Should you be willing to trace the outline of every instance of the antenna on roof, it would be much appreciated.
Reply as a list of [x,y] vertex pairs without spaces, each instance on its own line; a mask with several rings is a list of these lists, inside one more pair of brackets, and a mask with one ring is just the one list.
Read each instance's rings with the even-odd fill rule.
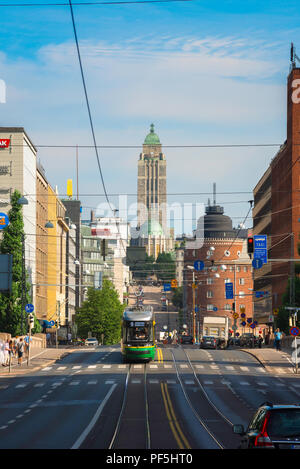
[[296,62],[297,60],[300,64],[300,58],[296,55],[295,48],[293,43],[291,43],[290,55],[291,69],[292,69],[296,67]]
[[215,207],[216,203],[216,183],[213,183],[213,204]]

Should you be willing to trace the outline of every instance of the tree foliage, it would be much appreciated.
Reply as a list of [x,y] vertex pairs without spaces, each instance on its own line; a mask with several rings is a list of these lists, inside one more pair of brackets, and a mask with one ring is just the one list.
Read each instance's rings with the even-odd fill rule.
[[[22,320],[22,236],[24,236],[24,228],[22,210],[22,206],[17,203],[21,195],[18,191],[14,191],[11,198],[11,208],[8,214],[9,224],[3,231],[3,235],[0,247],[0,254],[13,254],[12,271],[12,288],[11,292],[0,292],[0,330],[15,335],[23,335],[27,330],[27,314],[23,311],[23,322]],[[25,279],[26,285],[26,297],[24,291],[24,304],[31,302],[30,291],[30,285]],[[35,325],[33,332],[40,332],[41,328],[35,318]]]
[[171,280],[175,278],[176,274],[176,266],[174,258],[174,255],[171,253],[167,253],[163,252],[158,255],[155,266],[155,269],[158,280],[170,282]]
[[292,312],[284,308],[287,306],[300,306],[300,277],[295,276],[294,280],[295,284],[295,301],[293,305],[290,304],[290,279],[289,279],[286,290],[282,297],[282,305],[279,309],[279,313],[275,320],[276,324],[275,325],[287,334],[289,333],[289,317]]
[[107,345],[118,343],[121,337],[121,326],[122,314],[124,310],[124,305],[119,301],[118,294],[112,283],[106,279],[104,279],[102,289],[98,290],[93,288],[88,288],[87,299],[79,310],[76,315],[76,323],[78,327],[78,335],[83,338],[87,338],[89,333],[100,341],[102,340],[102,335],[103,333],[104,344]]

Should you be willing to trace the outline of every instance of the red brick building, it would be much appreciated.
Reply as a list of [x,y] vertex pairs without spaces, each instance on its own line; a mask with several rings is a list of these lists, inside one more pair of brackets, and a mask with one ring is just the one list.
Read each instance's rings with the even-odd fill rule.
[[[253,317],[253,310],[252,291],[253,285],[251,260],[247,253],[247,230],[233,230],[231,219],[223,214],[223,208],[216,205],[206,207],[206,213],[204,217],[203,244],[199,249],[186,249],[184,255],[184,310],[185,320],[191,332],[193,328],[193,309],[196,308],[195,326],[197,338],[202,332],[203,316],[216,316],[229,317],[231,326],[235,326],[240,329],[240,308],[244,307],[247,318]],[[225,282],[233,282],[234,299],[226,299]],[[192,268],[196,259],[204,261],[205,267],[201,272]],[[235,310],[239,317],[234,323],[233,313],[234,306],[235,302]]]
[[[278,308],[282,303],[282,297],[287,288],[289,278],[293,272],[294,266],[285,259],[300,258],[298,251],[300,240],[300,118],[300,70],[293,61],[287,81],[287,138],[271,162],[270,166],[254,190],[254,196],[255,204],[253,213],[254,219],[254,234],[267,234],[270,238],[268,244],[269,250],[268,254],[269,262],[269,268],[264,271],[257,271],[255,281],[256,289],[264,288],[270,290],[272,294],[272,302],[268,306],[269,311],[264,312],[268,315],[272,313],[271,308]],[[263,200],[268,201],[268,189],[264,191],[264,185],[268,182],[270,189],[270,203],[266,202],[263,210],[262,206],[261,195],[265,192]],[[293,302],[293,295],[291,291],[291,302]],[[267,283],[271,284],[270,288],[266,287]]]

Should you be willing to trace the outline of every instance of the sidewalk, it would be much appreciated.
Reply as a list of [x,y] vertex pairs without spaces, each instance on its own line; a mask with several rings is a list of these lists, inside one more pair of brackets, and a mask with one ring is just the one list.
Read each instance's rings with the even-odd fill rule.
[[271,347],[264,347],[260,348],[240,349],[256,358],[268,372],[273,373],[294,373],[292,360],[291,355],[293,350],[286,349],[279,351]]
[[23,355],[22,366],[18,365],[18,361],[17,358],[13,358],[10,371],[8,366],[6,367],[0,366],[0,377],[11,377],[24,375],[30,373],[37,371],[43,367],[50,365],[61,359],[71,352],[78,350],[78,348],[70,346],[65,346],[62,348],[44,348],[46,349],[36,348],[32,347],[30,351],[30,362],[28,367],[27,362],[27,356]]

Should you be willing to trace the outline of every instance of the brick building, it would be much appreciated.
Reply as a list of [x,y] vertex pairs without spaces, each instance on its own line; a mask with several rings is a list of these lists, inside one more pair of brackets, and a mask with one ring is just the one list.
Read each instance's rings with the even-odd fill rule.
[[[282,303],[282,296],[288,287],[288,281],[294,270],[294,265],[285,259],[300,258],[298,252],[300,240],[300,211],[299,196],[300,174],[300,70],[292,60],[291,68],[287,81],[287,138],[271,162],[269,167],[258,183],[254,191],[254,199],[255,203],[253,212],[254,222],[254,234],[268,234],[270,239],[268,243],[269,253],[268,251],[269,264],[256,273],[255,288],[270,290],[273,299],[266,304],[264,312],[260,306],[259,314],[271,314],[273,309],[279,307]],[[293,302],[293,292],[291,292],[291,302]]]
[[[241,317],[235,323],[233,317],[234,302],[236,311],[240,316],[240,308],[244,307],[247,318],[253,316],[252,290],[253,286],[251,260],[247,253],[247,230],[236,230],[232,228],[232,222],[230,218],[224,215],[222,207],[215,205],[206,207],[206,213],[204,217],[204,235],[202,241],[203,245],[198,249],[186,249],[184,253],[184,320],[191,331],[193,320],[193,306],[196,310],[195,325],[197,338],[202,329],[203,316],[216,316],[229,317],[231,326],[240,327]],[[233,282],[234,299],[226,299],[225,282]],[[204,261],[205,267],[201,272],[192,268],[196,259]],[[193,298],[193,283],[195,288]],[[199,221],[198,225],[203,224]]]

